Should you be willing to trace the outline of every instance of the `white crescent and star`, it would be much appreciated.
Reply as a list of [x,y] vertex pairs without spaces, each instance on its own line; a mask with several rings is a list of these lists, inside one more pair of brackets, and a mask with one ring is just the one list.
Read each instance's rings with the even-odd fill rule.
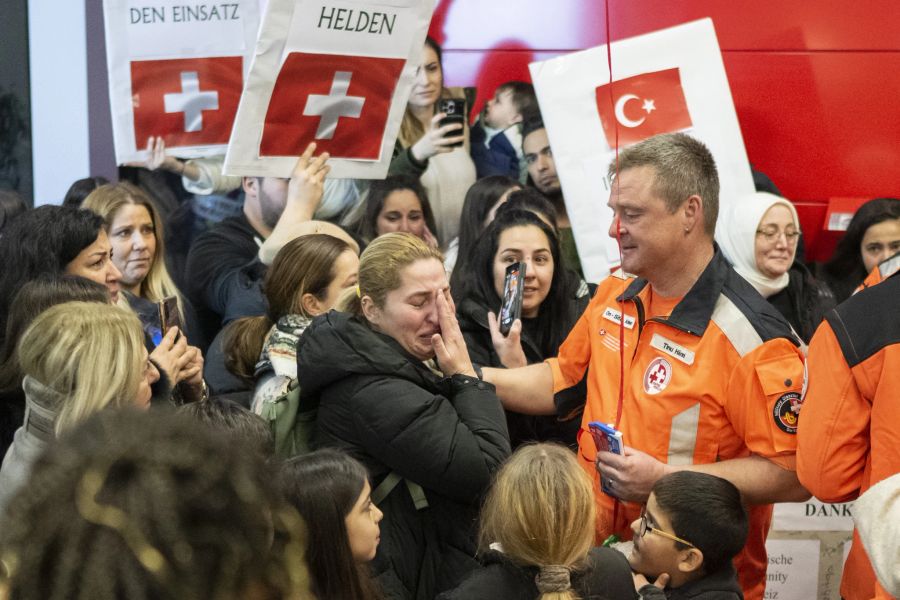
[[[641,100],[637,95],[628,93],[621,96],[616,102],[614,111],[617,120],[625,127],[634,128],[640,126],[646,118],[646,116],[636,120],[628,118],[624,112],[625,105],[632,100]],[[641,108],[649,115],[656,108],[653,99],[644,99],[643,104]]]

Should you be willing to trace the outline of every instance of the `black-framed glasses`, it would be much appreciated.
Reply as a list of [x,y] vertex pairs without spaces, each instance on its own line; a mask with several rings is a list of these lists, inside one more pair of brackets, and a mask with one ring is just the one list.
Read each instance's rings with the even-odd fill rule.
[[789,228],[782,230],[773,225],[762,229],[758,229],[756,233],[764,238],[768,242],[775,242],[782,233],[788,243],[796,243],[800,235],[800,231],[793,228]]
[[683,544],[692,548],[696,547],[691,543],[675,535],[654,527],[649,524],[645,510],[641,510],[639,530],[638,533],[640,537],[644,537],[647,532],[649,531]]

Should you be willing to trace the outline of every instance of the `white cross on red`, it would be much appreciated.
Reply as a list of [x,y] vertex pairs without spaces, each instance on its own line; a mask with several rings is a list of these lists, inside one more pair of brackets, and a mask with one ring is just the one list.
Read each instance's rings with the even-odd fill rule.
[[203,128],[202,110],[215,110],[219,108],[217,91],[200,91],[198,72],[193,71],[180,73],[182,91],[178,93],[170,93],[164,94],[164,108],[166,113],[184,112],[184,132],[198,132]]
[[313,94],[309,95],[303,112],[303,116],[317,116],[321,118],[314,139],[333,139],[340,117],[359,118],[365,101],[365,97],[346,96],[352,75],[350,71],[337,71],[334,76],[329,94],[325,95]]

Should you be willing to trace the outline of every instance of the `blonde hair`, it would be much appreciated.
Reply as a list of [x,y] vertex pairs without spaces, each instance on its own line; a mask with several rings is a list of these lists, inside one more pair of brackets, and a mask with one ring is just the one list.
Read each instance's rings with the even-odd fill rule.
[[114,306],[89,302],[67,302],[50,308],[36,317],[21,338],[17,351],[22,372],[65,397],[63,404],[57,410],[55,429],[57,436],[109,405],[120,407],[134,404],[144,373],[143,334],[140,322],[134,312]]
[[183,297],[168,272],[165,263],[165,252],[162,220],[150,197],[138,187],[128,182],[121,182],[114,184],[106,184],[97,188],[86,197],[81,206],[84,209],[89,209],[103,217],[108,231],[110,229],[117,213],[123,207],[130,204],[145,207],[149,214],[154,228],[155,252],[149,272],[139,286],[139,296],[155,302],[170,296],[178,296],[178,308],[182,313]]
[[503,552],[518,564],[538,567],[540,571],[536,579],[541,600],[561,600],[578,598],[569,581],[570,572],[583,568],[589,551],[593,545],[596,510],[592,481],[577,462],[573,453],[560,445],[543,443],[523,446],[514,453],[499,472],[482,509],[480,539],[480,551],[487,551],[492,543],[500,543]]
[[419,260],[435,259],[443,263],[443,256],[439,249],[430,247],[418,237],[408,233],[394,232],[380,236],[370,243],[360,257],[358,286],[345,291],[338,301],[337,310],[351,313],[357,316],[363,316],[361,301],[363,296],[369,296],[378,308],[383,308],[387,294],[401,286],[401,270]]

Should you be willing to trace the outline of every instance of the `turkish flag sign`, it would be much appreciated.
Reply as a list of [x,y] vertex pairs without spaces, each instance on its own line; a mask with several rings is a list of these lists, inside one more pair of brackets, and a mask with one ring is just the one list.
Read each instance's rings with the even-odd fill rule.
[[227,144],[240,99],[243,83],[241,55],[221,57],[131,61],[130,65],[135,141],[140,148],[150,136],[162,136],[167,147]]
[[678,131],[692,127],[692,122],[683,91],[679,68],[644,73],[596,87],[597,107],[607,141],[611,148],[621,145],[629,145],[658,134]]
[[310,142],[317,142],[317,153],[329,152],[332,158],[378,160],[393,95],[405,63],[405,59],[291,52],[285,60],[277,77],[265,117],[259,152],[260,156],[299,156]]

